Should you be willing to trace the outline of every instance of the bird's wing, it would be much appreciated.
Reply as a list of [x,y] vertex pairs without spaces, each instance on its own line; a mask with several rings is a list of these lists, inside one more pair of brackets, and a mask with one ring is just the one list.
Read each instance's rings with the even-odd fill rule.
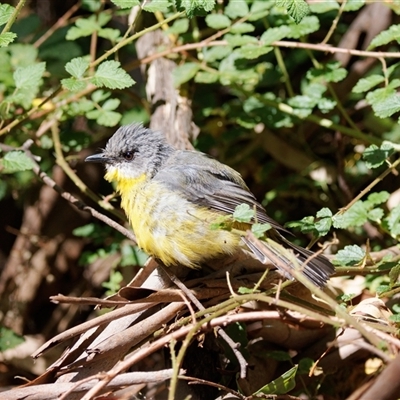
[[177,151],[156,174],[153,179],[160,181],[171,190],[178,191],[188,200],[196,204],[206,207],[228,214],[232,214],[237,206],[241,204],[248,204],[252,209],[255,208],[257,222],[262,223],[268,223],[274,228],[282,232],[289,232],[267,215],[264,209],[249,190],[238,172],[210,157],[202,153],[194,151]]

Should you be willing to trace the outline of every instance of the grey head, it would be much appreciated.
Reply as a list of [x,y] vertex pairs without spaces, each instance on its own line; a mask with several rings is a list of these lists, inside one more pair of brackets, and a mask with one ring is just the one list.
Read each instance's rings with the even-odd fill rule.
[[119,173],[114,177],[137,178],[145,174],[152,178],[157,172],[163,164],[175,150],[172,146],[168,144],[164,135],[160,132],[151,130],[145,127],[141,124],[133,124],[120,127],[108,141],[105,148],[102,153],[97,154],[87,157],[85,161],[105,164],[108,172],[112,175],[117,172]]

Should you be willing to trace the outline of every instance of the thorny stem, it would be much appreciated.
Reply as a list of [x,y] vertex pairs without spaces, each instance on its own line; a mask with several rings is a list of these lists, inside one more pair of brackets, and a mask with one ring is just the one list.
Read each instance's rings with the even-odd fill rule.
[[24,7],[26,0],[20,0],[15,8],[15,9],[9,20],[8,19],[7,23],[1,32],[2,34],[8,32],[11,28],[22,8]]

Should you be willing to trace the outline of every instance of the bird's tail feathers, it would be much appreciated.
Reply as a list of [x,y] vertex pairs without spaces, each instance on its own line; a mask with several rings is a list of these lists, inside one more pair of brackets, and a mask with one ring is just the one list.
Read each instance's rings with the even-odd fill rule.
[[288,279],[294,279],[292,272],[293,269],[297,269],[312,282],[319,287],[324,287],[328,279],[334,272],[334,267],[327,258],[322,255],[317,255],[311,251],[303,248],[292,243],[280,235],[275,240],[269,239],[263,240],[259,240],[251,234],[241,238],[244,242],[253,253],[258,260],[264,264],[271,263]]

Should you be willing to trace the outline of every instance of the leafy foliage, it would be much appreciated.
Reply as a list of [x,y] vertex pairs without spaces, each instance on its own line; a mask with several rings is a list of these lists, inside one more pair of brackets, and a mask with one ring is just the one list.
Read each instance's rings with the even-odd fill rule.
[[[75,267],[66,281],[83,296],[87,288],[76,278],[85,279],[107,263],[107,273],[92,294],[114,294],[132,278],[126,266],[142,267],[148,257],[105,224],[80,220],[56,233],[42,231],[64,215],[58,208],[48,211],[49,219],[41,221],[38,231],[19,230],[20,221],[28,220],[28,210],[35,206],[38,217],[53,203],[42,200],[44,190],[38,175],[37,162],[48,176],[58,178],[61,185],[86,202],[93,202],[119,219],[123,219],[111,187],[104,184],[81,162],[88,152],[102,146],[118,124],[149,121],[165,88],[141,74],[161,55],[176,64],[172,74],[179,101],[192,106],[194,123],[201,129],[194,145],[200,150],[213,155],[239,171],[271,217],[287,227],[297,229],[304,235],[292,239],[303,245],[321,239],[331,245],[338,276],[368,275],[364,280],[363,293],[345,293],[339,298],[341,310],[363,294],[392,297],[400,291],[398,258],[395,251],[400,235],[400,207],[398,203],[399,130],[400,102],[399,26],[386,20],[381,31],[375,26],[364,27],[373,37],[369,44],[359,35],[360,48],[383,50],[378,54],[350,48],[338,49],[349,30],[356,36],[354,20],[362,21],[370,5],[363,0],[308,2],[304,0],[231,0],[223,2],[212,0],[156,0],[143,3],[137,0],[112,0],[105,2],[82,0],[74,14],[62,12],[53,25],[45,25],[26,3],[23,13],[8,4],[0,4],[0,150],[0,200],[11,215],[5,215],[4,243],[0,243],[1,254],[11,254],[15,234],[31,238],[24,255],[57,245],[61,242],[73,243],[79,251],[60,252],[42,258],[57,261],[65,253],[72,255],[54,271],[42,273],[48,280],[41,283],[50,293],[52,282]],[[312,359],[294,364],[288,351],[268,355],[288,367],[253,390],[242,387],[247,396],[279,394],[302,396],[299,374],[312,370]],[[242,204],[232,216],[222,216],[209,223],[211,229],[230,229],[234,226],[251,222],[254,236],[262,239],[271,227],[257,222],[254,210]],[[155,47],[150,55],[143,57],[135,47],[139,38],[157,29],[165,34],[165,44]],[[236,287],[235,276],[230,290],[232,305],[237,296],[266,296],[263,282]],[[20,329],[0,330],[0,351],[20,343],[18,335],[34,324],[28,323]],[[245,327],[238,324],[231,333],[241,344],[245,355],[250,342]],[[181,126],[172,119],[180,104],[171,103],[165,126],[174,125],[174,134],[184,136]],[[322,397],[325,389],[314,375],[315,391],[307,397]],[[382,1],[379,7],[391,7],[389,13],[399,13],[398,4]],[[229,363],[234,364],[235,354],[228,354]],[[273,293],[278,302],[281,286]],[[396,314],[391,320],[398,323],[399,309]],[[364,64],[356,62],[362,58],[370,60]]]

